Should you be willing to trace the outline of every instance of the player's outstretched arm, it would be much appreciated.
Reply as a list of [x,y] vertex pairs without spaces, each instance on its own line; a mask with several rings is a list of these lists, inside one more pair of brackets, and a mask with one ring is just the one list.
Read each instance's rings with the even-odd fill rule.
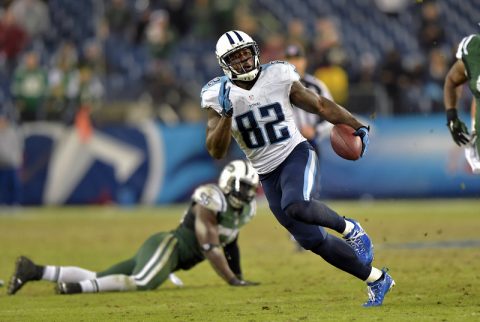
[[471,127],[472,131],[475,131],[476,123],[475,125],[476,119],[476,111],[477,109],[476,102],[475,98],[472,98],[471,109]]
[[290,93],[290,99],[293,104],[307,111],[308,112],[318,114],[331,123],[336,124],[340,123],[349,125],[355,129],[358,129],[366,126],[361,123],[346,109],[332,101],[322,96],[320,96],[314,92],[306,88],[299,82],[295,81],[292,85]]
[[462,60],[457,60],[452,66],[448,72],[444,84],[444,101],[445,109],[448,110],[452,108],[456,108],[458,99],[458,91],[457,87],[466,82],[467,81],[467,77],[465,73],[465,66]]
[[219,276],[223,278],[227,283],[233,286],[243,286],[256,285],[257,283],[248,282],[237,278],[230,268],[220,245],[217,220],[214,212],[197,204],[194,209],[196,214],[195,227],[195,231],[198,242],[202,249],[203,253]]
[[209,108],[208,115],[207,127],[206,140],[206,147],[209,153],[213,158],[218,159],[222,159],[226,154],[228,150],[231,140],[231,117],[227,117],[219,115],[215,110]]
[[452,66],[446,76],[444,86],[444,102],[447,120],[447,125],[455,143],[460,146],[469,142],[468,130],[464,122],[463,122],[458,118],[457,107],[456,107],[459,95],[458,91],[460,88],[459,86],[467,81],[466,70],[463,61],[457,60]]
[[242,279],[242,274],[240,262],[240,251],[238,245],[238,235],[232,242],[224,246],[224,253],[230,268],[237,278]]

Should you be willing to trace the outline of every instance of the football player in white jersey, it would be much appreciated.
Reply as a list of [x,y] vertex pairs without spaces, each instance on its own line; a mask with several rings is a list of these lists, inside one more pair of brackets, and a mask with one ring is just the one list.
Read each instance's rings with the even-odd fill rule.
[[175,283],[179,283],[171,273],[180,270],[188,270],[207,259],[219,276],[232,286],[253,286],[259,283],[244,280],[240,264],[240,255],[237,241],[240,228],[249,222],[256,213],[256,204],[255,197],[259,182],[258,174],[246,160],[235,160],[226,165],[219,177],[218,185],[212,184],[201,185],[195,190],[181,223],[175,230],[156,233],[147,238],[134,256],[100,272],[95,272],[79,267],[66,266],[38,265],[25,256],[18,257],[15,269],[8,286],[7,294],[14,295],[29,281],[43,280],[57,282],[56,291],[60,294],[89,293],[119,291],[140,291],[157,289],[168,277]]
[[[369,129],[344,108],[304,87],[293,66],[287,62],[276,61],[260,66],[258,44],[243,31],[234,30],[223,33],[216,45],[216,57],[226,76],[215,78],[204,86],[201,93],[201,107],[208,111],[206,146],[211,156],[217,159],[225,157],[233,136],[259,174],[262,185],[271,210],[277,219],[305,249],[312,251],[334,266],[368,283],[369,299],[363,306],[381,306],[386,294],[395,283],[385,268],[381,270],[371,266],[373,258],[373,249],[370,239],[360,225],[354,219],[345,219],[321,202],[311,197],[317,188],[315,177],[318,165],[316,153],[299,131],[293,117],[292,104],[309,112],[317,114],[332,124],[343,123],[352,126],[362,141],[362,157],[367,150]],[[343,235],[342,239],[327,233],[323,227],[329,228]]]

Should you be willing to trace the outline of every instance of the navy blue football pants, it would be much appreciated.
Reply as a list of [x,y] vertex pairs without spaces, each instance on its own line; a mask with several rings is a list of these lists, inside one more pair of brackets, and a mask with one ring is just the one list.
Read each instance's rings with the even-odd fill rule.
[[345,229],[345,222],[342,217],[325,205],[312,197],[318,195],[319,189],[317,177],[319,166],[316,153],[308,142],[304,141],[297,146],[286,159],[276,169],[269,173],[260,175],[262,186],[271,210],[280,224],[288,230],[302,247],[319,255],[331,264],[363,280],[367,279],[372,267],[363,265],[356,256],[352,248],[341,239],[328,234],[323,227],[330,228],[340,233]]

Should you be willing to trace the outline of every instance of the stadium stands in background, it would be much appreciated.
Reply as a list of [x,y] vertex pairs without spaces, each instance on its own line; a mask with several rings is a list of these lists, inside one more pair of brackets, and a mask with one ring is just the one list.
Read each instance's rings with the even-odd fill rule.
[[[73,0],[38,1],[48,5],[50,27],[46,33],[32,40],[24,49],[38,51],[45,69],[52,69],[52,58],[63,42],[69,41],[75,44],[81,62],[86,44],[95,40],[100,44],[105,66],[103,70],[93,70],[103,86],[101,106],[118,106],[117,101],[135,102],[141,99],[151,103],[155,111],[154,116],[161,116],[164,106],[178,114],[176,119],[188,121],[189,112],[198,98],[199,91],[204,83],[221,73],[213,53],[216,40],[224,28],[250,28],[262,47],[268,47],[273,35],[281,35],[284,45],[288,40],[289,23],[295,19],[301,21],[314,59],[310,67],[313,72],[331,63],[325,56],[329,52],[316,52],[314,43],[319,36],[319,19],[329,19],[338,33],[337,47],[342,50],[331,55],[335,58],[346,55],[337,62],[348,74],[350,100],[341,103],[349,104],[354,112],[387,114],[432,113],[439,111],[438,92],[439,80],[430,80],[427,69],[431,49],[440,49],[446,65],[451,63],[455,46],[464,35],[478,32],[477,22],[480,11],[474,0],[416,1],[405,1],[406,5],[397,12],[384,12],[377,7],[379,0],[306,0],[299,3],[286,0],[258,0],[245,3],[226,0],[221,7],[216,0],[204,1],[184,0],[176,7],[169,2],[150,0],[79,1]],[[398,77],[405,76],[408,82],[417,88],[422,88],[418,94],[409,88],[399,89],[411,93],[395,107],[395,98],[381,78],[389,53],[393,50],[399,54],[402,67]],[[422,26],[422,7],[432,2],[438,8],[438,18],[445,33],[441,43],[429,43],[427,49],[418,41]],[[0,98],[4,103],[13,100],[10,90],[13,71],[17,66],[9,66],[0,73]],[[124,30],[107,29],[110,8],[123,2],[126,10],[113,19],[126,19]],[[172,35],[170,42],[151,45],[149,38],[155,39],[155,32]],[[266,58],[282,58],[282,51],[271,51],[267,48],[264,52]],[[153,17],[166,17],[163,27],[154,28]],[[212,25],[224,15],[235,17],[222,25]],[[5,1],[3,13],[10,7],[23,0]],[[255,22],[246,25],[242,16],[250,16]],[[367,87],[364,77],[365,68],[370,68]],[[21,64],[20,55],[15,64]],[[203,7],[204,3],[211,7]]]

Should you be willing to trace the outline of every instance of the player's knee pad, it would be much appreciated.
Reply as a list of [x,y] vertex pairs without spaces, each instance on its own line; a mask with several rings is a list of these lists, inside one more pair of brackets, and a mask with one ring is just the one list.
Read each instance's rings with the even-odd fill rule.
[[316,249],[320,247],[321,247],[321,245],[325,243],[326,238],[327,237],[322,234],[316,234],[313,236],[304,237],[294,236],[294,237],[297,242],[305,249],[308,250]]
[[310,203],[301,201],[292,204],[287,207],[284,212],[293,220],[289,222],[289,224],[285,226],[294,237],[297,242],[305,249],[309,250],[317,248],[325,241],[327,234],[323,227],[314,224],[309,212],[312,210],[308,208]]
[[332,210],[327,206],[318,200],[312,199],[309,201],[298,201],[293,203],[286,207],[284,211],[290,218],[307,224],[316,225],[333,229],[337,231],[345,229],[338,228],[344,224],[344,220],[337,213]]
[[313,221],[309,213],[309,202],[303,201],[299,201],[301,202],[295,202],[291,204],[285,209],[285,213],[291,218],[302,222],[309,223],[313,223]]

